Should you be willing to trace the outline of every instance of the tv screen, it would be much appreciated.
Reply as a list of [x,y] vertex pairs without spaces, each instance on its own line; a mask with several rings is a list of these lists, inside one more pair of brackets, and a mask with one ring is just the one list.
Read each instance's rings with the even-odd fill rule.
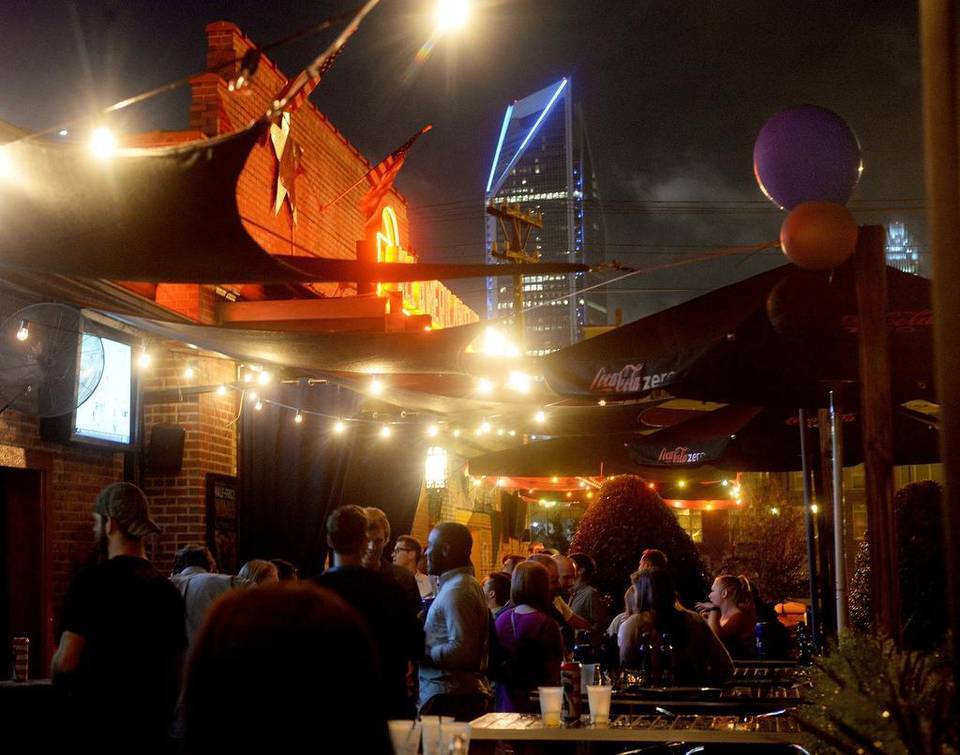
[[98,353],[102,348],[103,366],[99,381],[91,394],[75,411],[73,438],[128,446],[133,441],[133,425],[132,350],[129,344],[84,333],[81,340],[81,351],[77,373],[77,396],[82,397],[96,377],[96,366],[99,362]]

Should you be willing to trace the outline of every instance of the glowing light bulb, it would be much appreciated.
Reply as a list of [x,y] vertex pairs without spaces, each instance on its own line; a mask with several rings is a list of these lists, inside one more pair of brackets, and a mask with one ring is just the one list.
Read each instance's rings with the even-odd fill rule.
[[108,160],[115,154],[117,147],[116,140],[110,129],[103,127],[98,127],[92,132],[89,143],[90,150],[94,157],[101,160]]
[[588,491],[586,494],[586,498],[588,499],[592,499],[594,497],[594,493],[592,491]]
[[250,383],[253,379],[253,375],[251,371],[245,371],[242,376],[243,383]]
[[386,439],[391,437],[392,431],[389,425],[382,425],[380,432],[380,437]]
[[29,336],[29,323],[25,320],[21,320],[18,329],[16,333],[16,339],[22,342],[28,340]]
[[819,512],[819,508],[818,504],[814,503],[810,506],[811,513],[815,515]]
[[143,369],[148,368],[152,361],[151,355],[144,346],[138,358],[138,366]]
[[682,479],[677,482],[677,487],[682,489],[686,487],[686,481]]
[[184,370],[183,377],[188,380],[192,379],[195,375],[195,370],[192,365],[188,364]]
[[261,385],[267,385],[271,382],[272,376],[268,371],[263,370],[259,373],[258,378],[258,383]]
[[442,33],[446,33],[462,29],[466,24],[470,15],[470,6],[468,0],[440,0],[436,8],[435,15],[435,19],[438,30]]
[[334,423],[333,428],[334,433],[338,434],[342,434],[346,431],[347,427],[345,423],[341,420],[339,420]]
[[371,380],[368,391],[373,395],[380,395],[383,393],[384,387],[383,383],[377,378],[375,377]]
[[296,414],[294,418],[294,422],[298,424],[302,424],[303,420],[303,416],[300,410],[297,410]]
[[478,378],[476,385],[476,391],[482,395],[488,395],[492,393],[494,389],[494,385],[492,381],[486,378]]
[[66,137],[69,133],[68,129],[62,129],[58,131],[58,135],[62,137]]
[[516,370],[509,372],[509,377],[506,386],[509,389],[522,393],[529,393],[531,389],[531,377],[526,373]]
[[216,390],[216,394],[220,396],[226,395],[227,391],[227,389],[226,385],[222,384],[220,384]]
[[263,407],[262,399],[257,398],[254,409],[255,408],[256,411],[261,411]]
[[721,483],[723,487],[728,487],[729,485],[729,480],[725,479]]
[[479,487],[482,483],[482,478],[472,478],[472,483],[474,487]]
[[497,435],[502,437],[505,433],[505,431],[503,428],[499,428],[496,432]]
[[652,482],[649,482],[648,485],[647,485],[650,490],[655,490],[656,488],[656,484]]
[[8,151],[2,147],[0,147],[0,179],[9,180],[13,180],[16,173],[13,161]]
[[459,438],[462,432],[459,428],[455,428],[452,433],[454,438]]
[[510,437],[515,437],[517,433],[516,432],[515,430],[509,430],[508,434],[509,434]]
[[601,399],[597,402],[599,406],[603,407],[607,405],[607,403],[605,399]]
[[426,432],[429,437],[436,437],[439,433],[439,427],[435,424],[431,424],[426,428]]
[[546,413],[542,410],[538,410],[534,416],[534,419],[536,422],[541,424],[545,422],[546,418]]
[[559,481],[559,477],[555,475],[551,477],[551,482],[555,484],[557,484]]

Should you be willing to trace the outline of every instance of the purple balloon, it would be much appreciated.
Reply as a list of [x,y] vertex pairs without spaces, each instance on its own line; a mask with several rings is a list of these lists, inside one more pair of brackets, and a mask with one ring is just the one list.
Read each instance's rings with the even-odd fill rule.
[[763,193],[782,209],[789,210],[804,202],[818,200],[844,205],[848,201],[862,171],[860,147],[855,134],[841,117],[828,109],[812,105],[800,105],[783,110],[770,118],[761,129],[756,140],[753,153],[754,174]]

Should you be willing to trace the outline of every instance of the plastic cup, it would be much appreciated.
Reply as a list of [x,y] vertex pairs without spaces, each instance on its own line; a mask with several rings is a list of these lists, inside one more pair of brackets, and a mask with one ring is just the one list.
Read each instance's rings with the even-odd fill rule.
[[389,720],[388,724],[394,755],[417,755],[421,737],[421,722],[412,720]]
[[445,730],[455,722],[454,717],[444,716],[421,716],[422,733],[423,755],[444,755],[441,745],[442,739],[445,735]]
[[601,725],[609,723],[609,719],[612,691],[612,687],[608,685],[588,685],[587,689],[588,701],[590,713],[590,720],[592,724]]
[[595,663],[585,663],[581,665],[581,695],[586,694],[587,685],[588,686],[596,683],[596,675],[599,664]]
[[561,723],[563,696],[563,687],[558,686],[556,687],[539,687],[538,689],[542,718],[544,726],[548,728],[553,728],[560,727]]
[[453,751],[453,746],[457,738],[461,738],[463,745],[463,752],[468,754],[471,731],[470,723],[456,722],[457,723],[443,724],[440,739],[441,748],[440,752],[445,754]]

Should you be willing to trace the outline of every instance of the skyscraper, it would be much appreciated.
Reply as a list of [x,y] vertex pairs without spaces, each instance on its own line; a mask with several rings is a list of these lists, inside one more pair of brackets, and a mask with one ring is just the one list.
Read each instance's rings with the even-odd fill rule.
[[[604,260],[604,226],[593,162],[580,108],[572,100],[572,80],[566,78],[512,103],[505,111],[485,190],[485,205],[516,206],[521,210],[543,214],[543,228],[531,230],[527,246],[527,254],[538,253],[544,261],[596,264]],[[528,354],[546,354],[580,339],[583,326],[607,324],[606,294],[601,290],[577,294],[599,280],[589,273],[524,277],[525,347]],[[513,284],[509,277],[487,279],[487,311],[489,319],[511,317],[513,308]],[[506,240],[496,218],[485,214],[488,261],[496,262],[489,254],[495,242],[501,250]]]
[[919,251],[902,221],[894,221],[888,224],[885,251],[887,264],[906,273],[918,275],[920,271]]

